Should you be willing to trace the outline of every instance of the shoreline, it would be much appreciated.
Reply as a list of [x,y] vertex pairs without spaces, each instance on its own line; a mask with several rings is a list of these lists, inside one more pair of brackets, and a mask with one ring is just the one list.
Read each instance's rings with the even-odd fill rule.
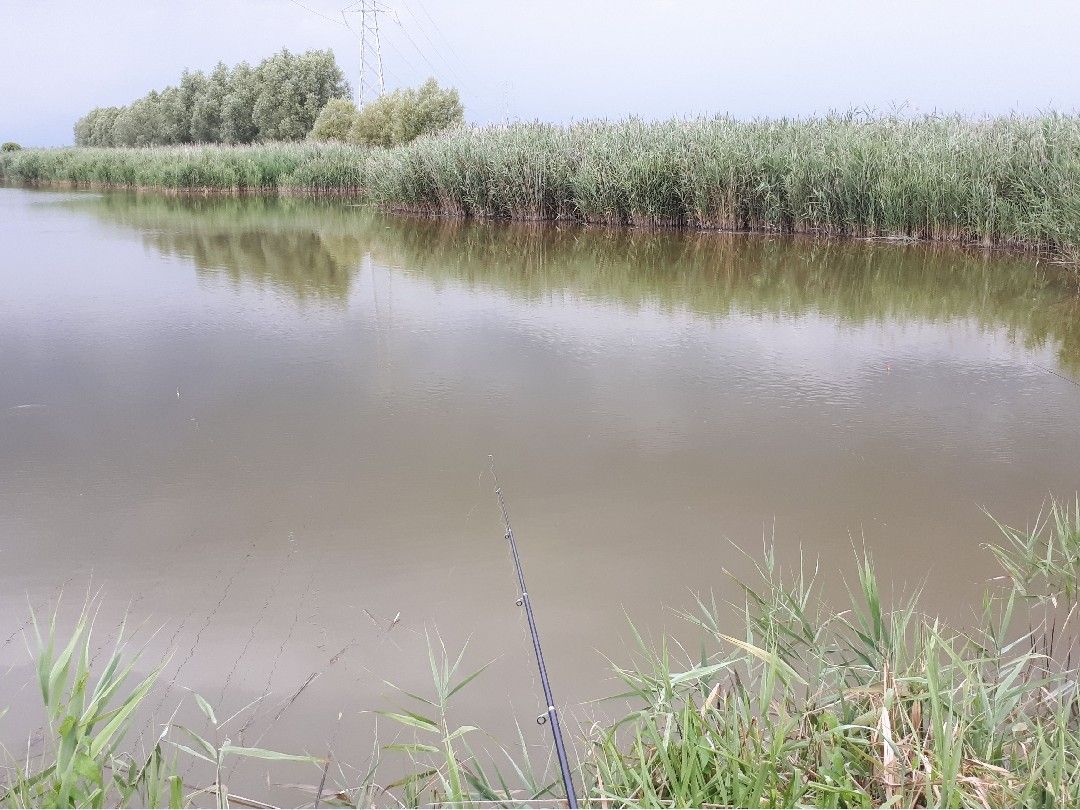
[[365,200],[363,187],[330,188],[286,186],[272,188],[236,187],[177,187],[55,180],[43,181],[13,181],[0,172],[0,188],[64,191],[109,191],[178,198],[222,198],[227,199],[282,198],[347,201],[401,218],[415,218],[430,221],[465,222],[474,221],[550,227],[569,227],[597,230],[788,237],[825,241],[875,242],[896,245],[919,245],[941,247],[982,254],[999,253],[1027,257],[1072,270],[1080,269],[1080,251],[1075,257],[1056,252],[1045,245],[1019,240],[1000,240],[988,242],[984,239],[955,237],[852,233],[824,228],[784,229],[767,227],[745,228],[684,224],[592,221],[569,216],[549,218],[484,215],[380,204]]
[[453,128],[391,148],[312,140],[237,145],[205,144],[29,149],[0,153],[0,177],[10,182],[148,190],[164,193],[338,197],[357,199],[387,211],[437,217],[548,222],[638,228],[675,228],[939,242],[1015,249],[1070,262],[1080,261],[1080,116],[1049,114],[1040,116],[875,118],[853,116],[745,121],[730,119],[585,121],[568,125],[529,123]]

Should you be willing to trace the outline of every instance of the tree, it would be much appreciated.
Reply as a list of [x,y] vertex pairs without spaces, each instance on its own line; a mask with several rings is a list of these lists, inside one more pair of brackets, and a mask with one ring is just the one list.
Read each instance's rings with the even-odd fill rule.
[[183,92],[180,87],[168,86],[159,95],[160,113],[160,124],[163,143],[170,144],[182,143],[190,131],[190,121],[185,112]]
[[185,70],[181,76],[176,114],[177,118],[177,143],[190,143],[194,141],[192,126],[193,113],[196,102],[203,94],[207,79],[201,71],[193,71]]
[[118,106],[110,106],[100,110],[95,119],[91,135],[94,145],[103,146],[114,146],[118,145],[115,134],[115,125],[125,108]]
[[408,143],[421,135],[436,132],[462,123],[464,113],[457,90],[450,88],[442,89],[433,78],[427,80],[419,89],[400,89],[365,105],[356,115],[348,136],[349,142],[386,146]]
[[201,86],[193,101],[191,123],[191,138],[196,143],[215,143],[223,141],[222,122],[223,105],[230,88],[231,80],[230,71],[224,63],[219,62],[209,77]]
[[464,111],[457,90],[452,88],[442,89],[433,78],[429,78],[417,91],[405,91],[408,95],[398,107],[393,126],[393,138],[395,143],[407,143],[424,134],[435,132],[463,123]]
[[225,143],[251,143],[258,138],[258,130],[253,119],[254,106],[258,96],[258,88],[256,72],[246,63],[242,62],[232,71],[229,89],[225,96],[222,107],[221,138]]
[[312,140],[345,142],[357,114],[357,109],[351,100],[335,98],[327,102],[316,119],[309,136]]
[[93,120],[97,113],[96,108],[77,120],[73,128],[74,132],[74,138],[76,146],[91,146],[91,135],[93,128]]
[[112,139],[116,144],[132,146],[142,146],[163,145],[171,142],[171,135],[167,129],[161,97],[155,90],[145,97],[122,109],[116,119],[112,129]]
[[102,108],[95,108],[77,122],[75,126],[75,137],[77,145],[98,147],[118,145],[114,138],[114,125],[124,108],[118,107],[106,107]]
[[355,117],[347,137],[348,142],[373,146],[389,146],[393,144],[393,121],[402,91],[396,91],[364,105]]
[[284,50],[260,64],[257,69],[259,92],[253,108],[253,120],[258,129],[259,140],[301,140],[309,133],[318,114],[331,98],[347,98],[349,91],[342,72],[336,64],[332,52],[314,50],[298,56]]

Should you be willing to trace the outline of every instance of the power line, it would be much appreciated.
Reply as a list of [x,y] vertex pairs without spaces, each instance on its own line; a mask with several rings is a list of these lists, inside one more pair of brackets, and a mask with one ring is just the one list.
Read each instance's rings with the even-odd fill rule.
[[413,64],[396,45],[393,40],[388,38],[387,41],[388,46],[396,53],[413,74],[419,75],[420,73]]
[[[411,71],[416,72],[415,68],[412,64],[390,39],[387,43],[402,59]],[[346,24],[353,33],[358,37],[360,36],[356,32],[346,20]],[[392,72],[388,68],[386,72]],[[344,10],[343,12],[343,18],[344,16]]]
[[[377,0],[371,3],[372,8],[366,10],[373,12],[374,30],[364,24],[360,35],[350,25],[344,13],[352,10],[358,5],[363,7],[367,5],[363,0],[346,7],[340,11],[342,17],[340,21],[306,5],[296,0],[288,0],[293,4],[323,19],[336,25],[342,25],[359,38],[362,56],[360,74],[358,84],[358,101],[362,104],[364,84],[366,80],[365,58],[366,44],[365,37],[368,32],[373,33],[376,41],[377,74],[379,81],[379,95],[385,90],[383,75],[384,66],[382,62],[377,17],[378,13],[387,12]],[[392,71],[388,72],[400,83],[400,79]],[[365,12],[365,8],[361,8],[362,16]]]
[[398,19],[399,27],[402,33],[409,42],[418,53],[434,74],[438,74],[440,72],[427,57],[423,51],[412,38]]
[[[441,71],[431,64],[431,60],[423,51],[413,38],[410,37],[408,31],[402,23],[401,18],[392,10],[386,10],[393,17],[393,21],[397,23],[397,27],[401,30],[402,34],[408,41],[428,66],[434,74]],[[401,57],[404,58],[404,53]]]
[[421,21],[412,9],[407,0],[401,0],[402,4],[411,17],[415,20],[417,28],[434,51],[456,77],[459,81],[463,81],[462,76],[445,56],[428,34]]
[[[379,0],[359,0],[342,9],[341,13],[346,26],[361,39],[362,62],[362,80],[366,85],[368,70],[365,63],[370,50],[365,39],[370,35],[374,40],[376,53],[382,48],[378,25],[379,13],[390,16],[404,37],[431,71],[436,75],[442,72],[435,66],[404,25],[394,9]],[[414,64],[396,44],[391,36],[385,42],[400,58],[412,73],[417,75],[421,73]],[[361,31],[357,35],[355,29],[350,25],[346,16],[347,12],[361,14]],[[380,94],[384,91],[383,82],[380,78]],[[377,56],[378,65],[381,69],[381,57]],[[370,14],[371,23],[366,22]],[[363,103],[361,93],[359,102]],[[453,66],[447,65],[453,72]],[[416,15],[409,9],[410,14]]]
[[291,3],[334,24],[341,25],[341,22],[329,16],[307,6],[297,0],[287,0]]
[[443,40],[451,52],[460,63],[464,63],[459,54],[457,53],[449,39],[443,34],[440,28],[426,7],[423,0],[417,0],[418,5],[431,23],[439,37]]
[[[444,43],[459,67],[467,74],[473,87],[481,89],[481,97],[490,99],[492,93],[497,92],[495,87],[470,68],[457,51],[452,42],[445,34],[437,22],[431,14],[423,0],[416,0],[421,10],[434,29],[437,36]],[[459,81],[466,82],[462,75],[441,52],[431,40],[426,31],[406,0],[401,1],[412,16],[417,19],[418,27],[442,59],[451,69],[457,77]]]

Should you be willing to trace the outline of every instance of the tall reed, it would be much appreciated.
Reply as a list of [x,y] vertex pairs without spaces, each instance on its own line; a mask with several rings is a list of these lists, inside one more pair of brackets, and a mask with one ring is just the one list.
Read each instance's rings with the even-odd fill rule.
[[1080,118],[1058,114],[971,119],[959,117],[867,117],[851,113],[820,118],[738,121],[724,117],[651,123],[638,120],[582,122],[565,127],[538,123],[455,129],[392,148],[303,143],[226,147],[24,150],[0,155],[0,175],[11,182],[122,186],[183,190],[349,193],[386,208],[450,216],[572,221],[633,226],[671,226],[944,240],[1023,247],[1075,257],[1080,249]]
[[873,807],[1074,807],[1080,805],[1080,687],[1075,660],[1080,504],[1056,504],[1027,531],[1001,526],[1003,540],[990,549],[1005,567],[1004,588],[987,596],[971,628],[954,627],[920,610],[918,592],[890,606],[883,601],[877,572],[868,556],[857,557],[851,591],[838,602],[821,593],[812,568],[784,574],[769,551],[757,566],[758,582],[743,585],[745,600],[736,607],[737,625],[712,598],[700,598],[695,609],[678,614],[704,633],[703,652],[695,656],[654,649],[639,640],[638,662],[617,670],[638,706],[620,722],[596,732],[592,753],[582,766],[594,800],[608,807],[760,806]]

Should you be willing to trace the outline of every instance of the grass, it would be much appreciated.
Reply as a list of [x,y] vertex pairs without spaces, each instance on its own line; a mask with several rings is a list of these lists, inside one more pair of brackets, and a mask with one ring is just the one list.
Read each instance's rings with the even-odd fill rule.
[[[113,647],[95,680],[91,666],[97,659],[93,643],[93,605],[92,601],[78,618],[63,647],[57,649],[55,613],[44,635],[36,616],[32,617],[39,688],[45,715],[40,752],[28,754],[19,767],[9,767],[7,777],[0,784],[0,807],[184,807],[203,795],[214,795],[220,808],[228,805],[229,792],[221,779],[229,759],[243,758],[318,763],[313,757],[290,755],[258,748],[232,746],[227,739],[217,744],[170,720],[146,751],[134,756],[121,748],[136,718],[153,691],[166,662],[161,662],[132,687],[128,687],[139,660],[129,652],[122,627]],[[196,790],[187,790],[177,768],[177,754],[212,764],[215,775],[212,785]],[[219,722],[211,706],[199,695],[194,698],[216,732],[235,717]],[[170,733],[184,740],[167,739]]]
[[[626,689],[613,705],[630,707],[584,733],[577,770],[587,804],[600,807],[969,807],[1080,807],[1080,669],[1075,664],[1077,585],[1080,580],[1080,504],[1052,502],[1027,530],[1000,525],[1000,541],[988,547],[1004,569],[965,630],[920,611],[918,591],[887,606],[870,556],[857,553],[850,591],[822,595],[809,565],[785,574],[767,548],[739,604],[727,606],[700,595],[694,608],[677,614],[700,633],[701,648],[692,654],[670,638],[650,646],[636,631],[634,660],[613,664]],[[385,747],[406,757],[405,773],[387,784],[380,779],[382,753],[377,744],[370,763],[352,775],[331,760],[235,746],[229,742],[230,717],[220,721],[208,702],[193,696],[213,731],[209,738],[168,720],[146,753],[124,754],[120,746],[139,707],[154,690],[160,666],[126,688],[136,663],[119,640],[91,689],[91,620],[83,613],[64,648],[57,650],[53,626],[43,635],[35,628],[40,687],[46,715],[47,744],[0,782],[0,805],[29,807],[180,806],[211,797],[219,807],[256,802],[231,795],[226,787],[231,760],[242,758],[304,763],[313,769],[312,803],[341,806],[519,806],[537,801],[558,804],[557,778],[532,770],[523,740],[519,754],[502,749],[495,758],[478,756],[468,740],[480,730],[447,722],[452,698],[482,676],[484,670],[463,671],[464,650],[454,656],[437,640],[428,642],[434,692],[427,696],[403,693],[415,707],[381,715],[414,735],[414,740]],[[206,762],[213,777],[205,787],[186,784],[178,774],[184,758]]]
[[568,221],[635,226],[668,226],[942,240],[1019,247],[1075,258],[1080,250],[1080,118],[1058,114],[990,118],[863,116],[853,113],[806,120],[787,119],[740,122],[721,117],[651,123],[636,120],[584,122],[568,126],[533,124],[456,129],[394,148],[301,144],[100,149],[25,150],[0,154],[0,175],[9,181],[233,192],[301,192],[352,194],[391,209],[449,216]]
[[[882,806],[1074,807],[1080,802],[1080,737],[1077,671],[1067,664],[1075,631],[1042,613],[1043,600],[1021,605],[1017,590],[986,603],[976,629],[958,631],[919,611],[917,594],[890,609],[882,604],[877,575],[868,558],[859,559],[850,601],[839,614],[825,611],[805,570],[785,579],[768,558],[759,568],[761,587],[747,589],[742,633],[736,638],[725,634],[717,605],[704,600],[682,617],[700,627],[717,651],[686,672],[673,672],[667,657],[642,647],[643,663],[620,674],[643,707],[600,735],[589,770],[598,797],[615,806],[863,807]],[[1039,614],[1037,629],[1010,635],[1010,627],[1031,617]],[[1024,567],[1011,542],[994,550]],[[1076,534],[1035,545],[1077,544]],[[1070,564],[1054,550],[1055,563]]]
[[7,782],[0,787],[0,799],[6,807],[101,807],[118,805],[179,806],[182,798],[180,784],[158,743],[143,760],[120,752],[133,715],[154,687],[163,664],[155,669],[126,694],[122,692],[136,662],[126,656],[120,639],[91,686],[91,617],[83,611],[63,648],[56,648],[55,616],[44,637],[35,616],[32,625],[37,648],[38,683],[45,712],[45,745],[37,757],[28,754],[22,768],[11,768]]

